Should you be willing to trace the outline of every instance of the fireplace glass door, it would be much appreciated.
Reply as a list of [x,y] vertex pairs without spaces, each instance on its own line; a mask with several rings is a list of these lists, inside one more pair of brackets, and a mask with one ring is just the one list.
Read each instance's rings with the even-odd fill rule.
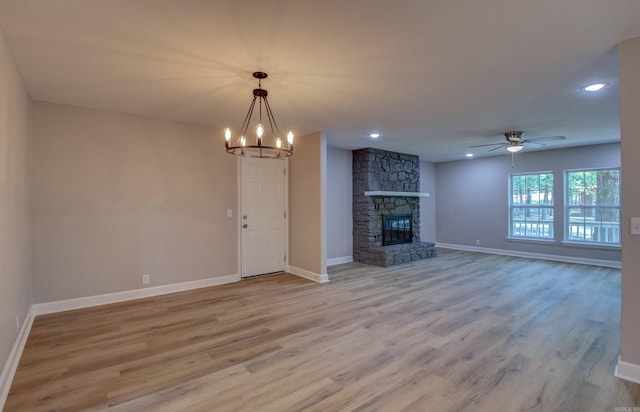
[[389,214],[383,215],[382,242],[383,246],[399,244],[412,242],[412,214]]

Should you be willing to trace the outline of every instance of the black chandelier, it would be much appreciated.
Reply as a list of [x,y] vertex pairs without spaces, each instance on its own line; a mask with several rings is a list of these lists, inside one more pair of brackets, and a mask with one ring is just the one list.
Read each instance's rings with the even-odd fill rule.
[[[233,154],[239,156],[261,158],[285,158],[293,155],[293,147],[294,135],[290,130],[287,135],[286,148],[283,142],[276,121],[267,99],[268,94],[267,90],[261,88],[261,81],[268,77],[267,73],[261,72],[254,72],[253,77],[259,80],[258,88],[253,90],[253,98],[248,111],[241,128],[240,135],[237,139],[235,144],[231,143],[232,136],[230,127],[225,129],[225,146],[227,153]],[[247,132],[257,100],[258,100],[259,117],[258,122],[255,128],[256,139],[255,144],[248,144],[247,139]],[[262,122],[263,106],[266,114],[271,132],[271,136],[268,141],[265,137],[265,127]],[[271,146],[267,142],[273,142]]]

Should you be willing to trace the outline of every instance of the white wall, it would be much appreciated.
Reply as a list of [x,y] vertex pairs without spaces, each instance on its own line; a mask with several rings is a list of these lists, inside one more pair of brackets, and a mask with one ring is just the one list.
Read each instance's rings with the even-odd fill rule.
[[[555,184],[553,195],[556,200],[554,206],[554,228],[556,240],[563,241],[563,170],[568,169],[611,167],[620,167],[620,144],[609,144],[533,152],[521,151],[518,157],[517,167],[513,168],[510,155],[505,155],[440,163],[436,165],[436,198],[437,242],[466,246],[478,246],[487,248],[620,262],[621,250],[609,250],[569,246],[558,243],[526,243],[507,240],[508,230],[508,177],[513,173],[553,171]],[[476,240],[480,240],[480,245],[476,245]]]
[[352,193],[352,151],[334,148],[327,148],[327,260],[343,258],[348,259],[352,257],[353,246]]
[[420,206],[421,230],[420,237],[422,242],[435,242],[436,238],[436,179],[436,169],[435,164],[428,162],[420,161],[420,192],[429,193],[431,197],[420,197]]
[[33,277],[35,302],[46,302],[142,288],[141,274],[151,274],[151,287],[237,274],[237,216],[226,218],[226,209],[237,210],[237,184],[236,157],[226,154],[220,137],[209,129],[180,123],[35,101],[33,108],[33,180],[32,189],[33,211]]
[[30,244],[30,197],[29,148],[30,142],[31,104],[30,99],[1,32],[0,35],[0,283],[0,363],[5,365],[17,337],[16,328],[16,316],[23,323],[32,302],[32,284],[30,262],[31,255]]

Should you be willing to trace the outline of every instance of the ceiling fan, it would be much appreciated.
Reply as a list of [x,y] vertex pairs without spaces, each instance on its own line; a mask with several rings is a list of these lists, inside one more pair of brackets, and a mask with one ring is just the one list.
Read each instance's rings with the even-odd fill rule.
[[507,143],[497,143],[469,146],[472,148],[480,147],[497,146],[487,151],[491,152],[504,147],[508,151],[512,153],[516,153],[523,149],[525,144],[534,144],[543,146],[543,141],[564,140],[566,136],[550,136],[527,139],[523,139],[524,135],[524,131],[511,131],[504,133]]

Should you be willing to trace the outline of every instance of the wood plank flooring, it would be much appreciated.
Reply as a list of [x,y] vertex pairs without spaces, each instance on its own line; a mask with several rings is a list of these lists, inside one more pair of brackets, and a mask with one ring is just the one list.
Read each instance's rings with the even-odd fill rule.
[[6,404],[5,411],[113,410],[118,411],[526,411],[615,411],[615,407],[640,407],[640,386],[617,379],[612,375],[619,351],[620,311],[620,270],[446,250],[440,250],[440,257],[391,268],[380,268],[354,263],[331,268],[329,284],[318,284],[284,273],[238,283],[105,306],[36,317]]

